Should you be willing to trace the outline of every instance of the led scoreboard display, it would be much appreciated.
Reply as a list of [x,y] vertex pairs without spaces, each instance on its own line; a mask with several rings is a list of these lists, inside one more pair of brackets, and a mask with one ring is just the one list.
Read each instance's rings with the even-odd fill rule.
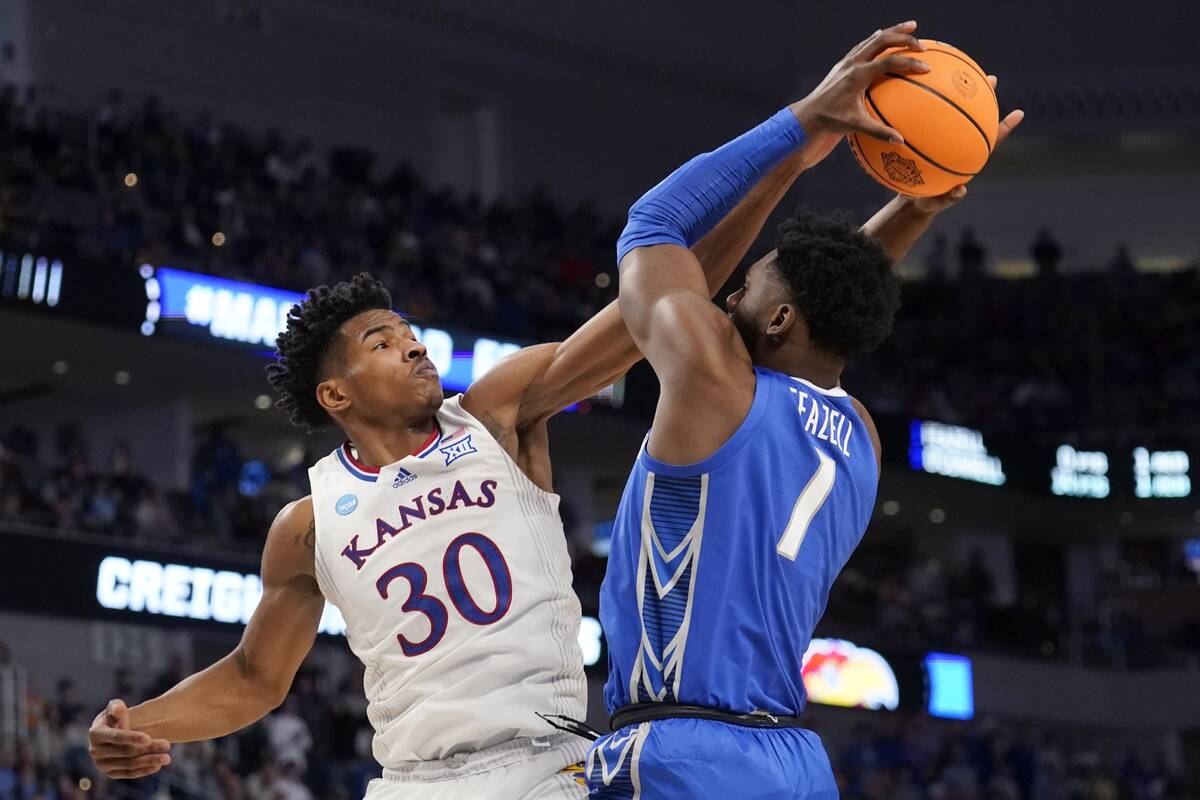
[[1191,486],[1189,473],[1190,461],[1188,454],[1182,450],[1160,451],[1151,451],[1144,447],[1136,447],[1133,452],[1135,487],[1135,495],[1140,498],[1181,498],[1189,496],[1191,492]]
[[1050,472],[1052,493],[1059,496],[1086,497],[1100,499],[1108,497],[1110,492],[1110,483],[1108,475],[1109,465],[1106,453],[1077,450],[1070,445],[1065,444],[1056,449],[1056,463]]
[[1006,479],[1000,459],[988,451],[981,432],[968,428],[936,422],[915,420],[912,424],[909,451],[909,463],[913,469],[939,475],[998,486],[1004,484]]
[[[1178,443],[1168,448],[1159,443],[1117,448],[1106,443],[1089,446],[1079,442],[1052,444],[1030,442],[1019,436],[985,434],[982,430],[933,420],[901,420],[877,417],[885,458],[895,465],[903,464],[913,470],[952,479],[994,486],[1006,486],[1062,497],[1096,501],[1116,497],[1155,500],[1181,499],[1191,497],[1191,453]],[[897,460],[897,452],[905,455],[904,463]]]

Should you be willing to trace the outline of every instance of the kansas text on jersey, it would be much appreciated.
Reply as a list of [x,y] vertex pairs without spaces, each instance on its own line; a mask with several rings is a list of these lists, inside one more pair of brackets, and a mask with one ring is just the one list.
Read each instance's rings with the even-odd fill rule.
[[323,594],[344,614],[349,645],[366,667],[364,678],[369,718],[376,731],[373,753],[382,766],[395,769],[403,762],[437,760],[461,752],[479,750],[516,738],[554,732],[536,713],[583,717],[586,687],[578,641],[580,607],[571,586],[570,564],[558,510],[559,497],[535,487],[479,422],[462,408],[458,396],[447,399],[438,413],[435,434],[420,451],[378,470],[359,463],[349,444],[337,449],[310,469],[316,526],[316,575]]

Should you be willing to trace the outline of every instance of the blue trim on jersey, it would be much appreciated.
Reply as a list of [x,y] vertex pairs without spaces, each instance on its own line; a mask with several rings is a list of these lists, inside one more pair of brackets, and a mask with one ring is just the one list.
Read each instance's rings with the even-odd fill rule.
[[445,435],[439,424],[439,435],[428,447],[416,454],[417,459],[423,459],[435,452],[444,439]]
[[368,482],[375,482],[379,479],[377,475],[370,475],[355,468],[348,460],[343,452],[343,448],[339,446],[336,451],[339,460],[349,473],[353,476],[361,480]]
[[697,524],[703,512],[704,476],[677,478],[656,475],[647,490],[650,531],[643,530],[643,553],[647,560],[640,604],[643,634],[641,662],[634,675],[631,696],[636,693],[639,702],[663,701],[677,702],[676,693],[691,614],[692,586],[704,531]]
[[638,457],[639,462],[656,475],[672,477],[689,477],[714,471],[727,461],[755,435],[757,424],[765,414],[771,401],[771,392],[758,391],[758,383],[763,380],[763,369],[755,367],[756,385],[752,406],[734,434],[716,451],[704,460],[686,465],[671,465],[653,458],[648,452],[649,435],[648,434]]

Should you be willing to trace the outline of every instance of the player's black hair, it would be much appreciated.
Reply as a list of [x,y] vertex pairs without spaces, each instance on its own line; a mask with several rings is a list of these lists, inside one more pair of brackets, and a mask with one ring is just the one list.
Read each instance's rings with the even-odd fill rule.
[[374,309],[391,309],[392,297],[382,282],[365,272],[332,286],[322,285],[309,290],[304,300],[289,310],[286,329],[276,339],[276,362],[267,366],[267,378],[278,395],[276,407],[288,414],[292,423],[312,430],[328,427],[332,420],[316,399],[315,388],[324,377],[326,363],[340,327],[348,320],[362,312]]
[[808,325],[811,338],[818,345],[842,357],[869,352],[890,336],[895,314],[900,304],[900,281],[893,271],[891,259],[878,241],[861,233],[846,215],[824,216],[802,210],[779,227],[778,254],[772,266],[788,288]]

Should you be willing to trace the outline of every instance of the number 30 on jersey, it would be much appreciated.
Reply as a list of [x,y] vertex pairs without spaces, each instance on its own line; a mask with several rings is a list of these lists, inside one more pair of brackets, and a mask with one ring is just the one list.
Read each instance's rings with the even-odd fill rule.
[[[479,532],[467,532],[456,537],[448,546],[443,557],[442,568],[449,597],[459,615],[468,622],[482,626],[494,624],[504,617],[512,604],[512,578],[504,556],[492,540]],[[412,658],[433,650],[445,635],[449,622],[449,613],[444,603],[437,597],[426,592],[428,582],[426,570],[419,564],[408,562],[391,567],[376,581],[376,588],[383,599],[388,600],[391,584],[397,579],[404,578],[410,591],[401,607],[402,611],[422,613],[430,622],[430,632],[423,640],[413,641],[401,634],[396,636],[404,654]],[[473,548],[482,559],[490,575],[496,599],[495,607],[489,611],[482,608],[474,599],[464,580],[461,558],[462,550],[468,547]]]

